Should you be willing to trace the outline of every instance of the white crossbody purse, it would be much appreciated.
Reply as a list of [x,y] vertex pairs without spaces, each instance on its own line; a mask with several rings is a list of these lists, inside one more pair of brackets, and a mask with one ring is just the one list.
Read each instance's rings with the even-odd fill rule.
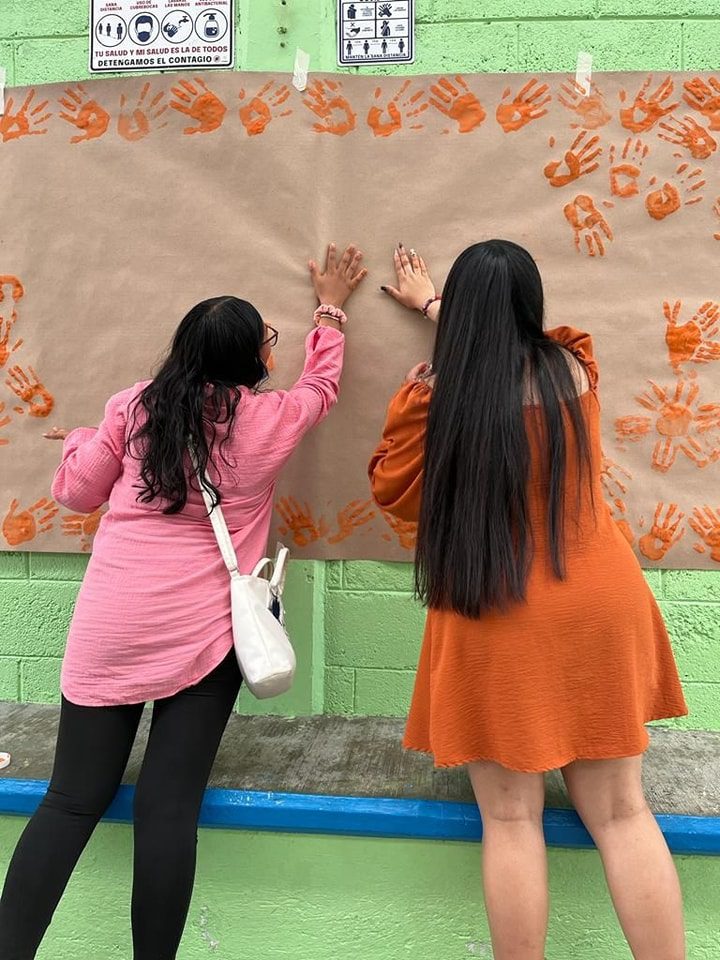
[[[214,507],[210,495],[198,473],[202,494],[223,559],[229,573],[234,647],[244,682],[257,699],[266,699],[286,693],[292,687],[296,666],[296,656],[284,626],[284,610],[282,600],[289,550],[280,543],[275,560],[266,557],[259,561],[250,575],[239,574],[236,554],[220,504]],[[269,578],[262,575],[269,571]]]

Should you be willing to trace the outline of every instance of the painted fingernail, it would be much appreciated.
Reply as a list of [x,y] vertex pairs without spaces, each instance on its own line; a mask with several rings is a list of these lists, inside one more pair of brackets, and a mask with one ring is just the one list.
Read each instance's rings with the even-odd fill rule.
[[398,244],[399,249],[403,249],[403,244],[404,243],[400,242]]
[[387,292],[387,287],[385,286],[380,286],[380,290],[383,292]]

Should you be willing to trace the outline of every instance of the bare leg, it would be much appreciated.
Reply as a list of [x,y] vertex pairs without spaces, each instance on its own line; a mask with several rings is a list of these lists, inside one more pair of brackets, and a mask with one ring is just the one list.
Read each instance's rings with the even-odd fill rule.
[[485,901],[491,932],[494,960],[543,960],[547,931],[549,903],[546,853],[542,823],[544,803],[544,779],[542,774],[518,773],[492,763],[469,764],[468,770],[483,822],[483,877]]
[[642,756],[623,759],[575,762],[562,770],[572,802],[599,849],[612,899],[622,928],[636,960],[686,960],[682,898],[677,872],[663,836],[646,802],[641,782]]

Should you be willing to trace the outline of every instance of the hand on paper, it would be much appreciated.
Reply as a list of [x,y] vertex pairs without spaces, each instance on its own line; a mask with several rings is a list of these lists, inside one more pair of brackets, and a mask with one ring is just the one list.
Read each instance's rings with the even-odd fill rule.
[[420,382],[432,388],[434,386],[435,376],[433,373],[431,364],[427,362],[422,362],[413,366],[406,376],[405,383],[414,382]]
[[[394,263],[397,279],[397,287],[385,285],[380,288],[386,293],[407,308],[421,311],[425,303],[436,295],[435,285],[431,279],[425,262],[412,248],[408,254],[401,242],[394,252]],[[436,311],[440,308],[434,304],[431,308]],[[436,320],[436,316],[429,312],[430,317]]]
[[43,434],[43,438],[50,440],[63,440],[68,436],[69,431],[62,428],[54,427],[50,430]]
[[339,261],[337,257],[336,245],[332,242],[328,247],[325,266],[323,272],[314,260],[309,260],[309,268],[312,283],[319,302],[341,308],[366,276],[368,270],[359,266],[364,254],[354,245],[348,246]]

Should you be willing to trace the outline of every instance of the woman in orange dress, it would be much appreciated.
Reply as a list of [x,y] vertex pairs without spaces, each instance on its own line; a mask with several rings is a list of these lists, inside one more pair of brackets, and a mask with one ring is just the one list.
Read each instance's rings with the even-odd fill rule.
[[599,849],[617,913],[635,960],[685,960],[681,891],[672,858],[644,796],[641,780],[642,755],[648,746],[647,721],[687,714],[667,630],[636,558],[603,501],[598,374],[590,336],[566,326],[544,331],[542,282],[533,258],[517,244],[495,240],[471,246],[454,262],[440,301],[421,257],[400,247],[394,252],[398,286],[382,288],[402,304],[439,322],[433,362],[416,366],[391,401],[383,436],[369,469],[374,498],[381,507],[404,521],[419,521],[415,589],[429,611],[404,746],[432,754],[438,767],[467,765],[483,821],[483,880],[495,960],[543,960],[548,920],[547,866],[542,826],[545,770],[561,769],[572,801]]

